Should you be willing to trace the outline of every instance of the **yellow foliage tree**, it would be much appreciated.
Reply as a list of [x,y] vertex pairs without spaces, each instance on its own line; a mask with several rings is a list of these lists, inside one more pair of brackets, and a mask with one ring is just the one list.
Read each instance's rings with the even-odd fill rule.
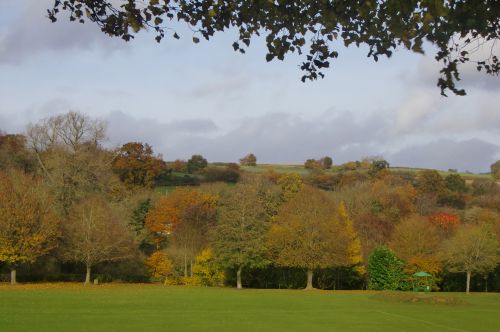
[[172,270],[172,262],[169,258],[164,252],[160,251],[155,251],[151,256],[147,258],[146,263],[148,269],[152,277],[159,278],[164,278],[164,284],[167,284],[168,276]]
[[195,264],[193,268],[193,273],[194,283],[198,285],[209,286],[222,286],[224,282],[224,272],[219,269],[214,260],[213,254],[212,250],[209,248],[202,251],[196,258]]
[[0,262],[4,262],[11,268],[11,283],[16,284],[16,266],[23,263],[33,263],[39,257],[47,253],[57,245],[56,241],[60,233],[58,216],[52,211],[53,202],[43,189],[41,183],[20,171],[13,171],[9,173],[0,172]]
[[312,289],[313,273],[314,269],[341,266],[350,266],[360,261],[360,245],[344,206],[339,209],[332,206],[332,202],[326,194],[320,190],[309,186],[305,186],[289,200],[281,206],[279,214],[273,221],[268,237],[268,243],[275,262],[278,266],[303,268],[307,270],[307,284],[306,289]]
[[354,228],[352,219],[349,216],[344,202],[342,201],[339,205],[338,209],[338,213],[343,222],[344,222],[346,235],[348,237],[349,241],[347,249],[349,260],[354,267],[355,271],[362,275],[366,273],[366,269],[363,264],[363,260],[361,242],[359,238],[357,233]]
[[300,175],[296,173],[287,173],[280,176],[277,181],[278,186],[281,188],[281,195],[283,201],[287,201],[292,198],[295,194],[301,190],[303,186],[303,181]]
[[433,275],[433,287],[437,288],[438,275],[442,270],[442,264],[439,252],[441,240],[440,234],[436,226],[426,218],[416,215],[402,221],[395,229],[389,246],[394,250],[398,257],[405,261],[405,272],[411,276],[414,272],[424,271]]

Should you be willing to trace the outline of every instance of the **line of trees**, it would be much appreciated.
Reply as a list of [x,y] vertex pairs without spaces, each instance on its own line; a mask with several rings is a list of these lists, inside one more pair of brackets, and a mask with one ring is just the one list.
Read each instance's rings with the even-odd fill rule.
[[[240,171],[238,164],[211,165],[200,155],[194,155],[190,160],[167,163],[146,143],[132,142],[115,149],[104,148],[105,124],[81,114],[73,112],[43,120],[29,127],[25,135],[0,134],[0,270],[10,273],[10,282],[15,283],[18,275],[25,280],[83,280],[90,284],[93,275],[102,280],[157,281],[169,284],[233,285],[237,287],[318,288],[334,288],[409,289],[415,281],[413,273],[423,271],[432,274],[433,289],[450,290],[487,288],[500,291],[499,247],[500,227],[500,188],[494,180],[480,178],[467,182],[458,174],[452,173],[444,177],[437,171],[423,170],[415,173],[392,171],[385,160],[378,158],[345,164],[333,171],[315,168],[308,174]],[[172,175],[197,179],[194,185],[161,188],[157,185]]]

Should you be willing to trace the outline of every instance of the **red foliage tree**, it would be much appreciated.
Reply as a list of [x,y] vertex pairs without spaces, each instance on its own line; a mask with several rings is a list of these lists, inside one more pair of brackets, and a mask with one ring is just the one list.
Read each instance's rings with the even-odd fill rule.
[[458,216],[454,214],[445,212],[436,212],[429,216],[429,221],[433,224],[435,225],[442,231],[446,234],[449,234],[453,232],[460,223],[460,220]]

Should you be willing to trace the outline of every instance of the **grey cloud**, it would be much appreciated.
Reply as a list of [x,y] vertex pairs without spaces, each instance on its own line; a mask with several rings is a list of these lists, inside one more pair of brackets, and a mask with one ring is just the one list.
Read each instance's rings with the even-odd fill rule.
[[201,83],[196,86],[190,91],[189,96],[191,98],[204,98],[216,96],[222,96],[225,98],[227,98],[229,94],[240,92],[249,86],[250,78],[245,78],[241,76],[237,75],[233,76],[231,75],[216,80],[212,80]]
[[176,145],[180,141],[189,140],[200,135],[207,135],[217,130],[217,127],[213,121],[208,119],[198,119],[174,121],[165,124],[154,119],[142,118],[136,118],[119,111],[113,111],[103,118],[108,122],[108,134],[111,145],[118,145],[133,141],[141,141],[151,144],[156,152],[159,152],[165,155],[170,155],[170,149],[172,145]]
[[495,161],[495,155],[500,152],[500,145],[493,144],[477,139],[473,139],[462,141],[455,141],[443,139],[422,145],[411,146],[389,156],[388,158],[393,166],[410,166],[426,168],[433,168],[445,170],[452,168],[464,171],[483,172],[489,171],[489,165]]
[[[391,129],[394,135],[430,135],[436,137],[447,135],[469,136],[472,134],[476,135],[482,132],[491,132],[498,133],[500,129],[500,110],[499,106],[500,100],[498,91],[476,88],[469,90],[469,95],[465,97],[456,96],[442,97],[434,88],[424,87],[418,84],[411,88],[395,108],[393,113],[394,125]],[[390,112],[385,112],[384,117],[391,117]]]
[[155,151],[161,153],[169,160],[180,158],[186,158],[195,153],[200,153],[212,161],[235,161],[246,153],[254,152],[261,163],[302,163],[305,159],[331,155],[336,163],[359,159],[372,155],[383,155],[392,165],[436,168],[440,169],[457,168],[461,170],[486,171],[500,151],[500,146],[478,139],[459,140],[443,139],[435,139],[427,144],[418,143],[418,139],[410,140],[398,147],[398,143],[405,140],[405,135],[395,135],[391,130],[392,123],[384,120],[376,114],[366,118],[356,118],[351,112],[342,112],[332,116],[323,116],[307,119],[282,113],[271,113],[258,117],[242,119],[235,127],[224,133],[211,120],[190,120],[186,123],[182,122],[159,123],[151,119],[136,119],[119,112],[115,112],[108,116],[110,136],[115,143],[136,140],[146,141],[153,145]]
[[[489,166],[495,159],[500,157],[500,146],[470,134],[462,137],[449,134],[456,129],[445,129],[432,135],[399,133],[393,130],[395,123],[377,112],[363,118],[352,112],[336,112],[332,110],[317,116],[294,116],[284,113],[270,113],[260,116],[241,118],[228,128],[220,128],[210,119],[191,119],[162,122],[152,118],[138,118],[119,111],[112,112],[102,117],[108,124],[109,147],[116,147],[126,142],[135,141],[147,142],[152,145],[156,153],[160,153],[168,160],[180,158],[185,159],[196,153],[201,153],[211,161],[236,161],[247,153],[254,152],[261,163],[300,163],[309,158],[317,158],[327,155],[332,156],[335,163],[339,164],[351,160],[358,160],[369,155],[383,155],[393,166],[406,166],[443,169],[454,168],[479,172],[488,171]],[[0,129],[10,132],[19,127],[20,119],[24,118],[23,129],[27,123],[27,119],[35,120],[47,116],[50,111],[64,108],[67,102],[63,100],[53,100],[34,110],[28,110],[16,118],[0,113]],[[492,135],[492,142],[498,137],[498,132],[492,129],[483,131]],[[487,109],[483,115],[485,119],[492,118],[493,109]]]
[[120,112],[112,112],[107,117],[110,141],[115,145],[134,140],[145,141],[153,145],[155,151],[163,153],[167,159],[186,158],[195,153],[202,153],[212,161],[235,161],[244,154],[251,152],[258,153],[260,161],[273,162],[302,162],[305,158],[319,157],[329,154],[346,160],[359,157],[358,153],[371,154],[372,141],[384,138],[388,124],[375,117],[366,119],[357,119],[351,113],[345,112],[329,117],[325,115],[317,118],[307,120],[282,113],[272,113],[258,117],[241,119],[234,127],[225,132],[220,129],[210,120],[198,119],[160,123],[152,119],[137,119]]
[[[458,88],[463,88],[468,92],[473,89],[486,90],[492,91],[500,89],[500,80],[498,76],[486,74],[484,71],[478,72],[474,63],[466,63],[464,64],[459,64],[460,80],[457,84]],[[442,63],[438,62],[431,57],[425,56],[418,62],[416,70],[416,75],[410,79],[411,82],[423,87],[427,87],[435,85],[439,77],[439,72],[442,68]],[[475,60],[483,60],[489,58],[489,49],[486,53],[487,48],[482,48],[474,57]],[[500,50],[500,45],[497,45],[493,54],[499,54]],[[451,91],[448,95],[452,95]]]
[[46,10],[53,5],[53,0],[27,0],[11,6],[9,15],[17,15],[9,19],[10,23],[0,27],[0,63],[6,63],[17,64],[36,54],[45,51],[57,52],[62,50],[79,49],[77,50],[89,49],[96,45],[100,45],[99,50],[110,51],[125,47],[125,43],[117,39],[112,39],[104,35],[95,24],[82,24],[69,22],[63,13],[60,17],[57,24],[52,24],[46,17]]

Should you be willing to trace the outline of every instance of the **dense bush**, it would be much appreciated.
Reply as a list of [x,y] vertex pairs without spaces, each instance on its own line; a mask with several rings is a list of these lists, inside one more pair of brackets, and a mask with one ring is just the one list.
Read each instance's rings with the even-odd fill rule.
[[223,168],[219,167],[208,167],[204,169],[201,173],[205,182],[221,182],[236,183],[241,175],[238,170],[234,168],[228,167]]
[[403,270],[404,266],[404,262],[397,257],[392,250],[384,246],[378,246],[371,254],[368,259],[368,275],[369,277],[368,288],[374,290],[400,290],[407,289],[408,287],[405,282],[406,277]]

